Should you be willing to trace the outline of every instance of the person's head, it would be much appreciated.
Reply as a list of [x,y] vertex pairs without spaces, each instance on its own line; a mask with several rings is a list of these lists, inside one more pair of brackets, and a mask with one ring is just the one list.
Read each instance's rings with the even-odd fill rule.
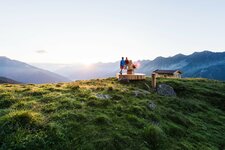
[[128,60],[128,57],[126,57],[126,60]]
[[122,57],[122,60],[124,60],[124,57]]

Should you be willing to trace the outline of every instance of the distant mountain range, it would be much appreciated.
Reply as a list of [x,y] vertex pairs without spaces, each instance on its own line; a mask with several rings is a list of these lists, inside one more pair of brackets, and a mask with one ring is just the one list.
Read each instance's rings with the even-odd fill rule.
[[62,76],[52,72],[38,68],[22,62],[16,60],[12,60],[6,57],[0,57],[0,76],[4,77],[9,78],[18,82],[27,83],[39,83],[37,84],[44,83],[49,83],[66,82],[71,81],[65,77]]
[[[27,83],[46,83],[67,82],[73,80],[80,80],[89,79],[110,77],[114,77],[119,71],[119,61],[110,63],[98,63],[87,66],[87,65],[78,64],[72,65],[74,64],[32,64],[33,66],[22,62],[10,59],[6,57],[0,57],[0,76],[9,78],[18,82]],[[216,52],[204,51],[202,52],[196,52],[190,55],[179,54],[172,57],[158,57],[153,60],[146,60],[138,61],[140,67],[134,72],[140,72],[144,73],[149,76],[150,76],[153,70],[160,69],[167,69],[171,70],[178,69],[183,72],[182,77],[197,77],[213,79],[220,80],[225,80],[225,52]]]
[[15,81],[11,79],[3,77],[0,77],[0,84],[8,83],[11,84],[19,84],[20,82]]
[[[220,80],[225,80],[225,52],[216,52],[204,51],[202,52],[196,52],[190,55],[179,54],[172,57],[158,57],[153,60],[146,60],[138,61],[140,64],[140,68],[135,71],[138,72],[142,72],[150,76],[153,70],[160,69],[171,69],[169,70],[178,69],[183,72],[183,77],[199,77]],[[50,68],[48,64],[35,64],[36,66],[45,68],[50,70],[56,73],[64,76],[73,80],[85,79],[98,78],[110,77],[115,76],[116,73],[119,72],[119,61],[112,63],[96,63],[91,66],[79,65],[58,65],[54,65]]]
[[221,80],[225,80],[225,52],[216,52],[204,51],[202,52],[196,52],[190,55],[185,55],[179,54],[172,57],[165,58],[163,57],[158,57],[152,61],[150,61],[140,62],[144,64],[140,67],[139,71],[149,74],[150,73],[154,70],[159,69],[171,69],[169,70],[177,69],[181,70],[183,73],[183,77],[197,77],[213,79]]

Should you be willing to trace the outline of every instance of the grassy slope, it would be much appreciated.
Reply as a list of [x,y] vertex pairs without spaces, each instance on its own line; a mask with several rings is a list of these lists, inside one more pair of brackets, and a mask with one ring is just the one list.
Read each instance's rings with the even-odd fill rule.
[[[225,142],[225,83],[223,82],[201,79],[160,79],[159,82],[168,84],[173,86],[177,93],[178,97],[164,97],[151,92],[151,94],[144,94],[142,93],[135,97],[134,91],[142,89],[147,90],[145,83],[150,84],[150,79],[145,81],[122,84],[118,83],[116,79],[110,78],[110,79],[82,81],[71,83],[36,85],[9,85],[11,84],[0,85],[0,149],[6,149],[10,148],[15,149],[81,149],[151,149],[215,149],[222,148]],[[112,98],[109,100],[103,100],[96,97],[97,93],[109,94]],[[148,103],[156,103],[156,109],[150,109]]]

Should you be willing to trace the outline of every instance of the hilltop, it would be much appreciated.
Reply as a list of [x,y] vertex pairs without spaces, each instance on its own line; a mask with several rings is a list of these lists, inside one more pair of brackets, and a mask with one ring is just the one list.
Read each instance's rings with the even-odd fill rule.
[[159,83],[164,83],[172,86],[177,94],[177,97],[167,97],[158,95],[147,86],[151,84],[150,77],[145,81],[132,82],[125,84],[120,83],[114,78],[102,79],[71,82],[71,83],[15,85],[11,84],[6,84],[0,85],[0,149],[99,149],[105,149],[109,150],[118,149],[135,149],[139,150],[156,149],[224,149],[225,137],[225,82],[203,79],[159,79]]
[[8,83],[11,84],[19,84],[19,82],[13,80],[5,77],[1,77],[0,75],[0,84]]

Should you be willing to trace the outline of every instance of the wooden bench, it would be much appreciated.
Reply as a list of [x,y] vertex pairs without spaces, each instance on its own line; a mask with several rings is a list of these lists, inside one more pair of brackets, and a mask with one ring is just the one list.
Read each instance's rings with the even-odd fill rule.
[[122,75],[118,73],[117,72],[116,77],[119,79],[125,79],[123,78],[130,80],[145,80],[146,78],[145,74],[139,73],[130,74],[124,73]]

